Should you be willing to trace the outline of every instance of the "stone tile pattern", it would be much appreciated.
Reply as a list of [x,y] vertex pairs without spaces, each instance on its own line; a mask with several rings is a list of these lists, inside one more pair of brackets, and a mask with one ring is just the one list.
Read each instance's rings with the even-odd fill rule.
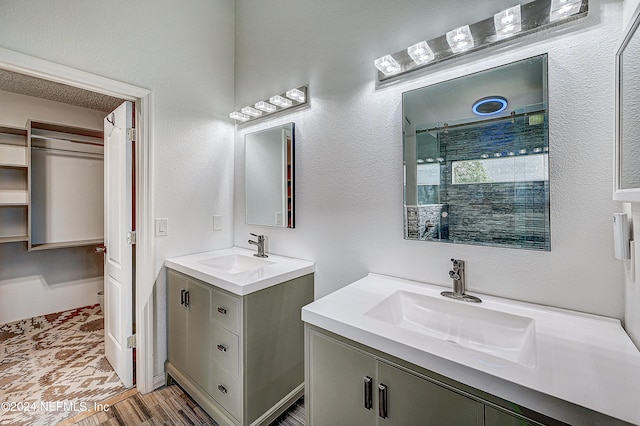
[[[409,239],[436,240],[467,244],[474,244],[550,251],[549,181],[537,181],[506,183],[452,184],[452,161],[480,159],[483,153],[494,159],[495,152],[505,157],[511,152],[521,155],[520,150],[524,149],[529,154],[534,154],[535,150],[548,148],[548,121],[546,115],[542,124],[529,125],[527,117],[504,121],[475,126],[468,126],[439,133],[440,156],[445,158],[441,168],[441,184],[439,188],[440,204],[421,206],[410,206],[406,207],[405,236]],[[426,222],[434,220],[446,208],[448,215],[444,224],[441,215],[436,227],[432,232],[425,232]],[[448,232],[442,233],[443,228]]]

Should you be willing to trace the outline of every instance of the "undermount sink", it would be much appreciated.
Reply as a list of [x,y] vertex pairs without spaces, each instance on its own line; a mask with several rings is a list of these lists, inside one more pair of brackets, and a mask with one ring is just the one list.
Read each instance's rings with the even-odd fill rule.
[[527,367],[534,367],[536,363],[535,319],[489,309],[467,303],[403,291],[396,291],[364,314],[369,317],[385,322],[400,328],[443,340],[459,346],[511,361]]
[[200,260],[199,263],[229,274],[236,274],[253,271],[262,267],[274,264],[274,262],[264,259],[235,253],[227,255],[213,257],[206,259]]

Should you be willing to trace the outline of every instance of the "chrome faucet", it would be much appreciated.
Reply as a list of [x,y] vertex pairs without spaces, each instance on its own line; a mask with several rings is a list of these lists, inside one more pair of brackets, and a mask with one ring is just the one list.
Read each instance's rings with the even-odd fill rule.
[[469,302],[480,303],[482,300],[474,296],[468,295],[466,294],[465,269],[465,264],[464,260],[452,259],[453,267],[449,272],[449,276],[453,281],[453,292],[449,291],[441,292],[441,295],[455,299]]
[[265,254],[264,250],[265,236],[263,235],[259,235],[251,233],[250,235],[257,238],[258,241],[248,240],[248,244],[252,244],[257,246],[258,252],[253,256],[264,258],[268,257],[269,256]]

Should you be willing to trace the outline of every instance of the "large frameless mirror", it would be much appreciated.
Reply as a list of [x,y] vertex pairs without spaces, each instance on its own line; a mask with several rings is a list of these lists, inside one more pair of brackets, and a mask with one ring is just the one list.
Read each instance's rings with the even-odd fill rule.
[[542,250],[550,250],[549,182],[548,161],[547,55],[542,55],[412,91],[403,93],[404,199],[404,235],[406,239]]
[[294,228],[294,156],[295,126],[294,122],[245,135],[245,183],[246,205],[246,224],[290,228]]
[[622,201],[640,201],[640,47],[640,36],[636,34],[640,21],[640,5],[616,56],[616,73],[617,77],[616,96],[617,100],[616,109],[616,169],[614,199]]

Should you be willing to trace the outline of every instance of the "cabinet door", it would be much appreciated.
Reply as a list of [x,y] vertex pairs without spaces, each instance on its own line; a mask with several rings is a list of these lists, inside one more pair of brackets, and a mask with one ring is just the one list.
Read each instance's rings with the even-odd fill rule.
[[[471,426],[481,425],[483,421],[483,405],[460,394],[410,373],[382,362],[378,362],[378,382],[376,386],[376,396],[380,407],[385,403],[384,398],[386,398],[386,418],[381,417],[379,412],[378,425],[389,425],[404,426],[408,425]],[[383,395],[378,395],[378,386],[384,386]]]
[[167,314],[168,318],[168,359],[178,367],[186,371],[187,365],[187,311],[184,305],[185,294],[188,289],[188,282],[187,278],[169,270],[167,276],[168,282],[167,294],[168,310]]
[[365,376],[372,379],[371,387],[375,389],[374,381],[376,368],[376,360],[334,340],[312,331],[310,335],[309,372],[309,393],[308,398],[310,418],[309,424],[315,426],[333,426],[337,425],[362,426],[375,425],[377,413],[375,411],[375,391],[371,396],[372,408],[365,408]]
[[532,426],[537,424],[503,411],[494,408],[489,406],[485,406],[485,426]]
[[209,366],[211,330],[211,326],[209,320],[209,307],[210,305],[209,286],[198,282],[194,280],[189,280],[189,284],[187,298],[187,309],[188,313],[187,328],[188,332],[187,339],[187,373],[205,389],[209,382]]

